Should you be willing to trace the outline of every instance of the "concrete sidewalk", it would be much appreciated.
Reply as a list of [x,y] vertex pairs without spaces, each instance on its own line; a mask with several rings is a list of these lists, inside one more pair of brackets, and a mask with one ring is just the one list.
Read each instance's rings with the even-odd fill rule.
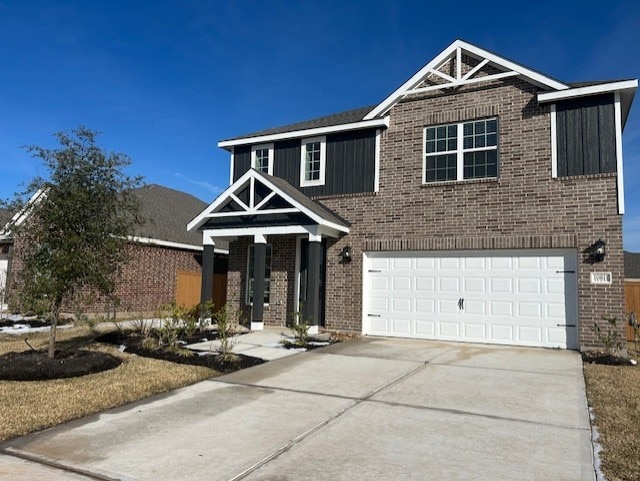
[[[43,469],[42,462],[56,463],[90,479],[152,480],[401,479],[594,480],[590,430],[580,356],[576,352],[391,339],[367,338],[292,356],[198,384],[161,396],[5,443],[0,451],[12,459],[16,454],[32,460],[34,469]],[[68,472],[60,470],[60,479],[73,479]],[[5,465],[0,457],[0,479]]]

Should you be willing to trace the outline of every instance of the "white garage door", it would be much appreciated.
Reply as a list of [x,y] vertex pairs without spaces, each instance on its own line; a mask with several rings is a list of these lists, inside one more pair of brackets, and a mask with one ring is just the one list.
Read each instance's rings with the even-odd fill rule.
[[532,250],[429,252],[367,252],[364,258],[364,291],[363,330],[364,334],[446,340],[577,349],[577,251],[568,249],[554,250]]

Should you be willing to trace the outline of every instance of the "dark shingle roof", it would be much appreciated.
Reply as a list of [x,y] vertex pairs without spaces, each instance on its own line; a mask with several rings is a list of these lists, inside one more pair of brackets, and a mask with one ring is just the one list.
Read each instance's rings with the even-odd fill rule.
[[634,279],[640,279],[640,253],[633,253],[624,251],[624,272],[625,278]]
[[267,129],[231,138],[225,140],[232,140],[284,133],[301,130],[326,127],[362,121],[364,116],[377,106],[374,105],[351,110],[338,113],[313,119],[283,126]]
[[134,190],[141,203],[141,214],[147,220],[145,224],[136,228],[134,235],[143,237],[198,246],[202,246],[202,237],[200,232],[188,232],[186,226],[190,221],[206,208],[207,204],[199,199],[189,194],[154,184],[151,184]]

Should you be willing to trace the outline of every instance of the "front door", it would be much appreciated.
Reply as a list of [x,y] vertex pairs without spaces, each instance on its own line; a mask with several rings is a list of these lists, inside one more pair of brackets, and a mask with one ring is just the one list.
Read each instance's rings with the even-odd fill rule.
[[[307,284],[308,251],[309,243],[308,239],[301,239],[300,250],[299,295],[298,311],[302,314],[307,298]],[[320,317],[318,325],[322,327],[325,325],[325,289],[326,267],[326,239],[323,239],[322,244],[322,250],[320,272],[320,297],[319,301],[320,309]]]

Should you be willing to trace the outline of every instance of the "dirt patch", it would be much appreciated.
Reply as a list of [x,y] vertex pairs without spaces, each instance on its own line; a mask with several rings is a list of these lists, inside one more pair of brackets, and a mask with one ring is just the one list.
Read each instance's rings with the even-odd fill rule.
[[[145,345],[143,336],[133,331],[114,331],[97,337],[94,341],[119,346],[124,346],[124,352],[146,357],[182,364],[207,367],[222,373],[228,373],[265,363],[264,360],[240,354],[234,354],[232,361],[222,361],[215,352],[200,354],[194,353],[185,349],[170,350],[165,347],[150,348]],[[215,333],[199,333],[182,340],[183,344],[188,344],[216,339]]]
[[630,365],[630,360],[626,358],[619,356],[614,355],[606,351],[596,350],[590,350],[581,353],[583,362],[585,363],[606,365],[617,366],[621,366]]
[[77,377],[109,370],[121,365],[121,360],[107,353],[87,350],[74,350],[72,351],[57,351],[54,359],[49,359],[47,353],[43,351],[33,351],[13,352],[0,356],[0,380],[19,381],[37,381]]

